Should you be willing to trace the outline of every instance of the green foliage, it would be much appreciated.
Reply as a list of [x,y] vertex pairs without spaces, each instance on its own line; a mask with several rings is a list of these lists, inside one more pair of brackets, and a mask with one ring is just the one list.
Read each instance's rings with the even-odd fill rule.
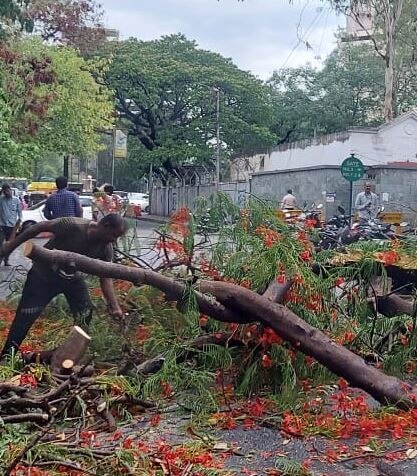
[[94,78],[99,76],[98,71],[105,71],[106,65],[103,61],[87,61],[80,57],[75,50],[68,48],[48,46],[35,39],[22,42],[20,47],[25,55],[32,55],[47,58],[51,61],[51,68],[56,77],[56,81],[48,89],[48,93],[52,95],[53,100],[48,111],[47,119],[40,128],[35,140],[40,150],[44,153],[65,154],[80,157],[86,157],[100,149],[100,131],[111,127],[112,105],[110,101],[110,92],[104,87],[98,85]]
[[97,84],[93,76],[99,77],[98,70],[102,71],[106,68],[103,62],[86,61],[79,56],[76,51],[69,48],[60,48],[45,44],[35,37],[0,44],[0,108],[1,114],[0,133],[2,137],[0,144],[1,159],[0,164],[1,173],[5,175],[29,175],[30,169],[40,170],[46,158],[52,156],[56,160],[65,154],[85,158],[100,149],[100,131],[111,126],[112,105],[109,91],[104,87]]
[[283,142],[307,138],[317,134],[325,134],[345,130],[353,126],[372,126],[382,122],[382,106],[384,98],[384,64],[370,45],[347,45],[340,46],[331,53],[320,70],[307,66],[287,69],[275,72],[269,82],[274,92],[274,100],[276,115],[273,130]]
[[29,0],[2,0],[0,3],[0,40],[4,40],[14,29],[16,25],[27,32],[31,32],[34,26],[33,21],[30,17],[25,14],[24,8],[29,2]]
[[17,176],[24,176],[31,168],[31,160],[38,154],[38,147],[34,144],[21,144],[14,139],[11,132],[11,127],[12,117],[11,112],[4,98],[5,95],[0,86],[0,172],[2,175]]
[[296,461],[290,459],[286,457],[278,457],[275,462],[275,467],[279,472],[280,475],[285,476],[307,476],[311,473],[300,463]]
[[225,156],[229,157],[232,152],[241,148],[266,146],[272,144],[275,138],[269,129],[271,114],[268,89],[257,79],[248,73],[240,70],[229,60],[215,53],[198,49],[196,44],[181,35],[172,35],[153,41],[130,40],[114,45],[113,58],[107,77],[108,86],[115,91],[117,106],[129,131],[140,143],[142,147],[134,147],[128,160],[140,167],[139,161],[145,166],[150,163],[168,169],[176,165],[206,163],[211,161],[216,133],[216,89],[220,90],[221,136]]

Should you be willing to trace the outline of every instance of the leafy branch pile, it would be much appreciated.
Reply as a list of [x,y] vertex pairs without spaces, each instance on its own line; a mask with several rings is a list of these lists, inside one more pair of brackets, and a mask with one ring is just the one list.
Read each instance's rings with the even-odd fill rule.
[[[336,438],[356,436],[363,439],[395,431],[394,440],[413,436],[416,397],[412,384],[384,374],[382,370],[400,377],[410,376],[416,371],[415,348],[415,318],[412,286],[405,287],[410,295],[403,297],[394,292],[399,279],[392,253],[404,256],[412,247],[410,243],[384,243],[377,249],[362,249],[360,259],[337,262],[332,252],[315,253],[313,230],[290,227],[278,220],[273,209],[263,202],[251,201],[246,210],[238,210],[224,195],[218,194],[211,202],[201,201],[193,214],[180,209],[165,228],[161,229],[155,247],[158,258],[152,269],[139,268],[133,262],[118,265],[99,262],[77,255],[30,246],[27,251],[30,257],[59,264],[70,258],[80,270],[94,275],[114,277],[127,316],[123,323],[113,322],[107,317],[99,288],[91,287],[100,316],[92,325],[90,352],[97,376],[81,377],[75,372],[63,380],[68,386],[59,398],[61,407],[54,414],[55,402],[48,402],[46,423],[51,434],[68,433],[75,425],[82,431],[96,431],[101,427],[122,425],[137,414],[138,408],[128,403],[153,400],[161,411],[175,405],[196,413],[200,422],[205,420],[219,428],[233,428],[242,422],[247,429],[262,423],[276,426],[289,435],[307,435],[314,431]],[[34,364],[25,367],[16,358],[6,367],[0,367],[6,382],[16,375],[27,387],[36,381],[37,389],[25,389],[26,394],[4,393],[4,398],[28,398],[44,405],[46,395],[58,386],[49,366]],[[57,335],[65,336],[68,320],[58,301],[51,314],[52,326],[36,327],[29,341],[38,349],[56,347]],[[131,438],[124,433],[119,443],[122,453],[128,448],[130,472],[137,468],[139,456],[145,458],[155,450],[155,442],[145,442],[152,450],[142,451],[137,429]],[[311,407],[299,402],[299,396],[323,385],[336,382],[335,373],[344,376],[334,401],[315,396]],[[346,380],[353,385],[359,386],[381,401],[401,408],[388,407],[381,415],[374,415],[364,396],[357,397],[346,390]],[[408,304],[407,312],[393,312],[392,297]],[[65,460],[86,468],[86,459],[72,456]],[[107,420],[97,411],[98,405],[110,411]],[[94,441],[88,441],[89,449],[100,457]],[[5,417],[17,411],[1,406]],[[153,414],[149,421],[159,424],[160,414]],[[94,465],[95,474],[105,474],[105,469]],[[43,452],[35,461],[41,463],[48,459]],[[11,312],[4,310],[1,317],[9,321]],[[346,252],[347,257],[359,251],[356,246]],[[177,469],[196,463],[189,459]],[[243,397],[251,398],[246,404],[239,400]],[[6,425],[4,435],[13,430]],[[20,459],[30,464],[26,454]],[[107,464],[112,459],[102,455]],[[40,449],[37,443],[31,454]]]

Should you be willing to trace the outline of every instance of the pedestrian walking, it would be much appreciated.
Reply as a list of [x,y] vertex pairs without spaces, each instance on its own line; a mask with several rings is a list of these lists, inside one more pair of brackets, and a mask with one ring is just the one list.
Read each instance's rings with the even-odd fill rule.
[[[0,204],[0,217],[1,239],[1,246],[6,241],[8,241],[14,238],[22,220],[22,207],[19,198],[13,196],[11,188],[9,184],[3,184],[1,189]],[[5,266],[9,266],[8,255],[3,256]]]
[[51,194],[47,200],[43,212],[46,219],[50,220],[63,217],[83,217],[83,211],[78,196],[75,192],[67,190],[68,182],[66,177],[61,176],[56,178],[57,191]]
[[378,196],[371,191],[371,182],[366,182],[364,186],[364,191],[359,193],[356,198],[355,207],[358,213],[359,217],[361,221],[365,221],[372,220],[376,218],[378,213]]
[[[93,307],[86,283],[79,272],[69,269],[62,268],[57,265],[48,265],[35,260],[26,280],[20,301],[5,344],[1,354],[3,356],[19,348],[31,327],[51,300],[59,294],[64,294],[68,302],[76,324],[86,329],[91,321]],[[26,241],[36,237],[39,233],[46,232],[52,233],[53,237],[45,244],[45,248],[73,252],[104,261],[112,261],[113,255],[113,243],[126,232],[126,224],[123,218],[117,214],[109,214],[97,223],[83,218],[67,217],[37,223],[26,230],[16,238],[2,246],[0,254],[6,256]],[[111,278],[100,278],[100,286],[109,308],[110,313],[115,317],[121,319],[123,314],[117,299]]]
[[92,210],[93,220],[97,221],[111,213],[116,213],[121,214],[123,210],[123,206],[122,201],[120,196],[114,193],[114,188],[111,184],[107,184],[103,186],[102,191],[96,192],[94,195],[94,199],[92,205]]
[[283,197],[281,207],[284,210],[291,210],[295,209],[296,205],[296,198],[293,194],[292,188],[287,191],[287,194]]

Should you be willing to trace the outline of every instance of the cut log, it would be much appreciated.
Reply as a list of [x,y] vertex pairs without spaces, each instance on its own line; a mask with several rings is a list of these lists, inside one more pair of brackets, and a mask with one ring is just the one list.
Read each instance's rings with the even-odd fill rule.
[[72,369],[74,366],[74,361],[70,359],[65,359],[62,363],[62,368],[67,371]]
[[[203,281],[200,285],[200,292],[197,297],[197,302],[202,312],[216,319],[228,322],[231,317],[235,316],[234,322],[243,323],[257,321],[271,328],[286,341],[292,344],[294,348],[314,358],[333,372],[347,380],[350,384],[363,389],[380,402],[394,404],[401,408],[417,407],[417,396],[410,385],[395,377],[388,376],[379,370],[366,364],[362,358],[331,340],[326,334],[308,324],[286,307],[272,302],[252,291],[230,283]],[[64,265],[69,262],[75,263],[77,270],[102,277],[116,278],[138,283],[151,285],[167,293],[174,299],[180,299],[186,289],[184,285],[160,274],[147,270],[108,263],[68,252],[44,249],[32,244],[25,252],[28,257],[50,264]],[[211,294],[212,299],[204,294]]]
[[86,351],[91,339],[80,327],[74,325],[67,338],[54,352],[51,359],[51,367],[53,372],[58,374],[63,373],[67,373],[77,364],[79,364]]

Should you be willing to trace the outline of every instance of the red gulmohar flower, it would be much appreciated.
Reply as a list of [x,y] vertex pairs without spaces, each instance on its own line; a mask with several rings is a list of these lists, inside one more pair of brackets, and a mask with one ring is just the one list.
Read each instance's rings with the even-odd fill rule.
[[22,374],[20,377],[20,385],[23,386],[28,386],[34,388],[36,388],[38,384],[37,380],[34,375],[30,374]]
[[400,257],[397,251],[393,250],[389,250],[391,251],[388,251],[377,253],[377,258],[381,260],[385,266],[389,266],[392,265],[398,261]]
[[271,368],[273,365],[273,361],[269,355],[265,353],[262,355],[262,359],[261,364],[263,368]]
[[301,252],[299,256],[301,260],[306,261],[310,261],[312,257],[311,254],[312,253],[308,250],[304,250],[306,251]]
[[280,284],[284,284],[286,282],[286,278],[285,274],[281,274],[277,276],[276,281]]
[[338,287],[344,284],[345,282],[345,278],[343,277],[337,277],[335,280],[335,286]]

